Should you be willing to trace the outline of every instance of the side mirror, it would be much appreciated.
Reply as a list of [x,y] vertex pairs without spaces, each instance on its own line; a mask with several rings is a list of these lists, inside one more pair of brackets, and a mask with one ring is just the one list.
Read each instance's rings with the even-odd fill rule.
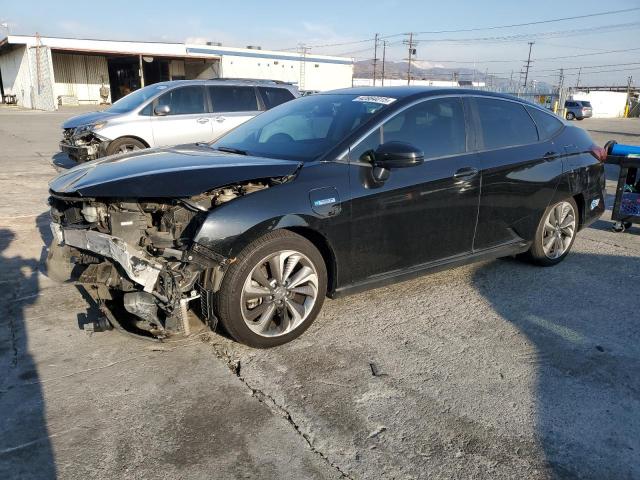
[[169,105],[162,105],[155,107],[154,112],[156,116],[165,116],[169,114],[171,110]]
[[406,142],[390,141],[379,146],[376,150],[374,156],[374,166],[383,169],[405,168],[419,165],[424,162],[424,153],[418,148]]

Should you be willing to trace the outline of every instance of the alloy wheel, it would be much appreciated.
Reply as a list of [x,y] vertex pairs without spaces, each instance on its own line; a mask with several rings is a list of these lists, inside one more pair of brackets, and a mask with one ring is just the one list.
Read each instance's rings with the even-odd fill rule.
[[557,259],[567,252],[570,247],[575,234],[576,224],[576,216],[574,208],[569,202],[563,201],[555,205],[548,214],[545,220],[542,241],[543,250],[548,259]]
[[260,261],[251,271],[244,284],[241,296],[241,312],[246,325],[256,334],[267,337],[272,337],[284,335],[294,330],[304,323],[309,316],[316,302],[318,295],[318,273],[313,263],[302,253],[290,249],[271,254]]
[[120,153],[126,153],[139,150],[141,149],[136,145],[132,144],[123,144],[118,148],[117,152]]

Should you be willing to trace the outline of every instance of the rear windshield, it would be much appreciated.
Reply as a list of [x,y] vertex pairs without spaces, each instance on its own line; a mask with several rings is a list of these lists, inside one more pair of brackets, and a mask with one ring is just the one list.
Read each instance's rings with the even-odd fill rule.
[[583,105],[581,106],[588,107],[592,107],[591,103],[588,101],[581,101],[579,102]]

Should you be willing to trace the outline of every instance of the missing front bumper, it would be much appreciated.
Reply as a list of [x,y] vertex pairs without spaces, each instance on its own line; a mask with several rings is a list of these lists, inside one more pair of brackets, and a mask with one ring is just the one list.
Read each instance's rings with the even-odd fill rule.
[[133,248],[121,239],[113,236],[90,230],[76,229],[66,229],[55,223],[51,223],[51,227],[55,241],[60,245],[66,245],[97,254],[115,261],[126,273],[130,280],[142,286],[145,292],[152,292],[162,269],[162,266],[145,259],[142,252]]

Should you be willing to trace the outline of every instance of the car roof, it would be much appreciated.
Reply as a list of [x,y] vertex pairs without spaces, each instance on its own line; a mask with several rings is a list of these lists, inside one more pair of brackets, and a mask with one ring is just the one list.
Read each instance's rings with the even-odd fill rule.
[[416,86],[402,86],[382,87],[354,87],[323,92],[319,94],[347,94],[367,96],[388,96],[400,99],[401,98],[416,96],[429,96],[453,94],[458,95],[463,95],[467,94],[500,98],[514,99],[519,101],[523,100],[511,95],[494,92],[463,88],[453,87],[438,87]]
[[444,95],[470,95],[506,99],[537,107],[541,106],[527,100],[512,95],[495,92],[464,88],[452,87],[412,86],[399,86],[385,87],[382,86],[378,87],[354,87],[322,92],[317,95],[330,94],[344,94],[364,96],[383,96],[392,97],[398,99],[405,99]]

